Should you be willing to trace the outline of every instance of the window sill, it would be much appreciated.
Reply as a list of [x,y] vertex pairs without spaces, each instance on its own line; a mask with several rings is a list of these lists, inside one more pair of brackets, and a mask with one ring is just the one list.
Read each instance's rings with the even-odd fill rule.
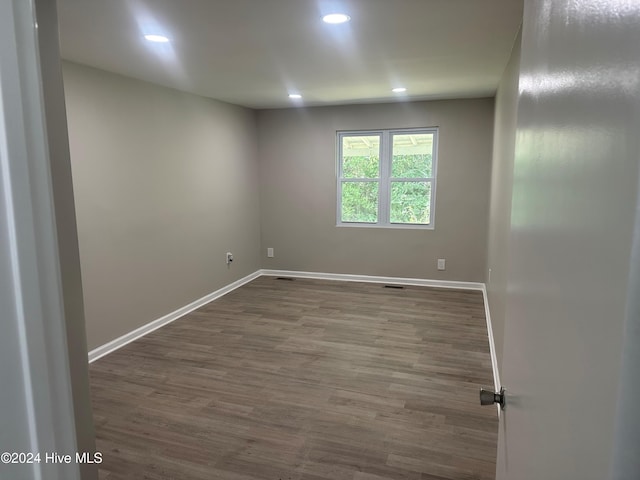
[[354,228],[369,228],[378,229],[401,230],[434,230],[434,224],[424,225],[398,224],[383,225],[364,223],[338,223],[335,227]]

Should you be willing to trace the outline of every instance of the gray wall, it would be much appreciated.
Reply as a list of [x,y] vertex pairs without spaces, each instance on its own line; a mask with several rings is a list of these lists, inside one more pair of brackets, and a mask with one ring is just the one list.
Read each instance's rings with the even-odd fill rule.
[[488,235],[486,284],[498,364],[499,369],[502,365],[505,318],[505,303],[506,299],[509,243],[511,220],[512,191],[515,148],[515,140],[520,59],[520,48],[521,38],[520,33],[515,42],[510,59],[497,90],[495,110],[494,136]]
[[[157,86],[67,62],[63,69],[67,102],[70,142],[89,350],[135,329],[259,269],[259,208],[255,113],[250,110]],[[235,260],[230,269],[224,262],[226,251],[234,252]]]
[[[635,270],[629,282],[630,266],[637,270],[638,253],[632,255],[633,235],[637,222],[640,145],[640,103],[638,69],[640,62],[640,8],[636,2],[589,0],[526,0],[523,25],[511,223],[505,333],[502,378],[507,389],[507,408],[501,418],[498,451],[498,480],[571,479],[598,480],[613,478],[638,479],[639,435],[619,429],[618,458],[613,456],[616,408],[623,408],[618,424],[638,425],[638,389],[622,383],[638,383],[638,356],[626,355],[629,367],[623,378],[622,357],[638,341],[638,319],[628,317],[638,312],[639,287]],[[624,335],[632,335],[632,344],[623,345]]]
[[[493,99],[463,100],[271,110],[258,111],[261,193],[261,255],[263,268],[453,280],[484,281],[493,122]],[[435,230],[388,229],[336,227],[336,130],[346,130],[440,126]],[[436,258],[447,258],[447,271],[439,272],[436,268]],[[266,247],[275,248],[275,258],[266,258]]]

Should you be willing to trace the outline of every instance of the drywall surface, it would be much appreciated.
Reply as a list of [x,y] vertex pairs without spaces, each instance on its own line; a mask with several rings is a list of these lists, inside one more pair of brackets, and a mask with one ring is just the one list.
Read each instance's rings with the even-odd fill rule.
[[[89,350],[100,346],[259,269],[259,208],[255,113],[250,110],[157,86],[72,63],[64,63],[63,68],[67,105],[73,179],[75,193]],[[225,263],[226,251],[233,252],[235,260],[229,269]]]
[[[306,108],[258,111],[258,121],[261,192],[261,264],[263,268],[469,281],[484,281],[493,125],[493,99],[464,100]],[[336,131],[422,127],[439,127],[439,147],[434,230],[336,227],[337,177]],[[447,270],[437,271],[437,258],[447,258]],[[266,257],[268,247],[274,247],[275,258]]]
[[515,42],[511,57],[500,82],[496,97],[493,152],[487,252],[487,268],[486,283],[498,364],[499,369],[502,363],[505,316],[505,307],[507,288],[508,258],[511,218],[512,193],[515,144],[520,57],[520,34]]
[[[631,252],[637,220],[640,137],[640,103],[637,67],[640,63],[640,6],[636,2],[588,0],[527,0],[523,22],[512,205],[502,379],[507,391],[507,407],[500,419],[497,480],[638,478],[637,461],[638,437],[619,430],[617,446],[630,449],[614,456],[616,409],[622,408],[630,425],[638,425],[637,390],[621,388],[620,379],[637,382],[638,371],[633,369],[635,356],[623,341],[626,326],[633,329],[637,321],[626,321],[636,310],[636,268],[630,273],[630,265],[639,258]],[[630,370],[622,369],[623,355]],[[625,465],[614,464],[626,457]]]

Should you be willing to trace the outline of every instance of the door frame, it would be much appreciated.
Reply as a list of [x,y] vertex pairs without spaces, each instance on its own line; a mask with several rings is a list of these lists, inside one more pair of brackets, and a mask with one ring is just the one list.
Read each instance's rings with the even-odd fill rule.
[[[77,480],[81,478],[80,467],[75,461],[77,444],[61,275],[42,79],[35,0],[9,0],[0,3],[0,285],[0,303],[2,307],[2,334],[0,338],[0,401],[0,451],[40,455],[40,462],[0,464],[0,469],[7,478],[26,479]],[[47,463],[45,455],[52,453],[73,455],[72,463]]]

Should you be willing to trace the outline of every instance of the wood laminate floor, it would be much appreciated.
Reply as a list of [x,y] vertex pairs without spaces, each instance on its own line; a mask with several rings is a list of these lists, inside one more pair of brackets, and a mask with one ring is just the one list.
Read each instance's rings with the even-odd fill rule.
[[481,292],[417,287],[390,289],[374,284],[297,279],[291,281],[262,277],[91,364],[90,374],[98,450],[104,455],[100,479],[204,480],[217,479],[242,480],[264,479],[275,480],[494,479],[497,435],[496,408],[479,406],[478,387],[493,384],[482,296]]

